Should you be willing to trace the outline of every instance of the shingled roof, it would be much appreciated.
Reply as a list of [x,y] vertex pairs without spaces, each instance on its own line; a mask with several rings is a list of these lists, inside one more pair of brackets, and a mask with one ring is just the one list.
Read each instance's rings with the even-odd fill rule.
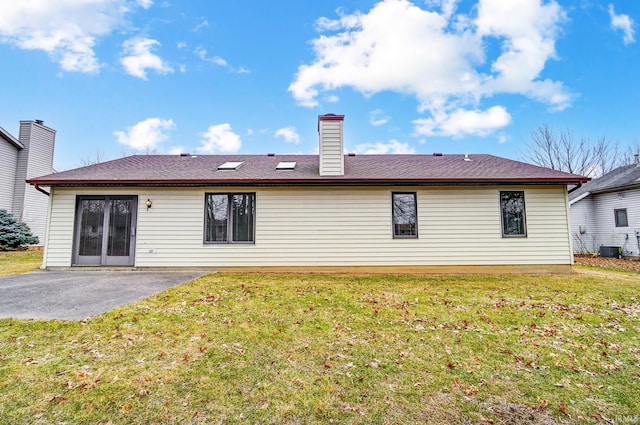
[[[345,172],[343,176],[319,176],[319,155],[137,155],[30,179],[28,183],[45,186],[150,186],[271,185],[432,185],[454,184],[458,185],[487,184],[575,184],[586,182],[588,178],[489,155],[471,155],[345,155]],[[218,170],[219,166],[226,162],[243,162],[237,170]],[[279,162],[296,162],[294,170],[275,170]]]
[[579,198],[582,199],[590,194],[607,192],[626,189],[640,188],[640,164],[635,163],[617,168],[604,175],[589,182],[570,194],[570,200],[574,201]]

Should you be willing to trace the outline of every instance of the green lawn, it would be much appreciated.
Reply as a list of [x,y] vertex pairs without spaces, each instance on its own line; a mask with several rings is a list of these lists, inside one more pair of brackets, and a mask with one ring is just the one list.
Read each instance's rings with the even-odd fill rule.
[[329,423],[529,424],[570,423],[638,423],[640,417],[640,280],[633,275],[513,276],[429,276],[215,275],[204,277],[145,300],[81,322],[0,320],[0,423],[263,423],[286,424]]
[[30,272],[39,269],[42,263],[43,251],[10,251],[8,252],[0,252],[0,276],[4,276]]

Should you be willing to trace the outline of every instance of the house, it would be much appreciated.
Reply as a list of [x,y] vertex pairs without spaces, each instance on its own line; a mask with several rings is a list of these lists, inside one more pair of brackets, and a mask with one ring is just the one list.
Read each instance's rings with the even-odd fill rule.
[[282,271],[449,272],[570,272],[573,259],[568,214],[567,185],[581,184],[587,178],[488,155],[344,155],[343,116],[330,114],[318,116],[319,155],[137,155],[28,180],[35,187],[46,185],[51,188],[49,227],[43,267],[50,269],[78,266],[128,266],[138,268],[186,267],[222,270]]
[[41,244],[45,242],[49,200],[47,196],[25,182],[28,179],[53,172],[53,156],[56,131],[45,126],[41,120],[21,121],[18,139],[0,127],[0,208],[8,211],[18,220],[27,224],[30,228],[33,234],[39,238]]
[[570,214],[572,226],[571,230],[574,240],[574,253],[593,253],[598,252],[606,256],[640,256],[640,162],[636,153],[635,163],[617,168],[599,178],[592,180],[570,194]]

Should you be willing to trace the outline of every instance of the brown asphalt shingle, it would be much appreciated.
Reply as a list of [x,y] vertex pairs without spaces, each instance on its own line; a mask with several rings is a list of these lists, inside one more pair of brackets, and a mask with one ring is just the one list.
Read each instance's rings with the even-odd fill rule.
[[[309,184],[313,185],[370,184],[471,184],[481,183],[577,184],[587,178],[490,155],[469,155],[470,161],[465,161],[464,155],[367,155],[345,156],[345,176],[320,177],[318,169],[319,159],[317,155],[197,155],[190,156],[168,155],[136,155],[31,179],[30,183],[47,186],[66,185],[208,185],[216,184],[263,185]],[[218,170],[218,166],[229,161],[244,161],[243,165],[237,170],[229,171]],[[293,171],[276,171],[276,165],[282,161],[295,161],[297,165]]]

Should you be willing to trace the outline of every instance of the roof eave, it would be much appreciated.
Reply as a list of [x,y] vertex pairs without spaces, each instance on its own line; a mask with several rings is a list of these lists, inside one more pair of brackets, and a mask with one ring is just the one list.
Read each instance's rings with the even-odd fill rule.
[[614,192],[624,190],[631,190],[635,189],[640,188],[640,182],[634,182],[634,183],[615,186],[613,186],[597,190],[594,190],[590,193],[597,194],[607,193]]
[[578,196],[574,199],[569,201],[569,204],[570,206],[584,199],[590,195],[591,195],[591,192],[588,191]]
[[340,176],[331,178],[295,179],[226,179],[222,180],[204,179],[149,179],[145,180],[135,179],[106,179],[102,180],[90,179],[78,179],[74,180],[58,179],[42,179],[38,178],[27,180],[28,183],[49,186],[146,186],[284,186],[291,185],[314,186],[378,186],[382,185],[405,186],[480,185],[569,185],[584,182],[584,178],[569,178],[565,179],[551,178],[516,178],[508,179],[504,178],[498,179],[493,178],[483,179],[453,179],[449,178],[415,179],[361,179],[345,178]]
[[17,139],[12,135],[1,127],[0,128],[0,136],[16,147],[16,148],[20,150],[24,149],[24,145]]

